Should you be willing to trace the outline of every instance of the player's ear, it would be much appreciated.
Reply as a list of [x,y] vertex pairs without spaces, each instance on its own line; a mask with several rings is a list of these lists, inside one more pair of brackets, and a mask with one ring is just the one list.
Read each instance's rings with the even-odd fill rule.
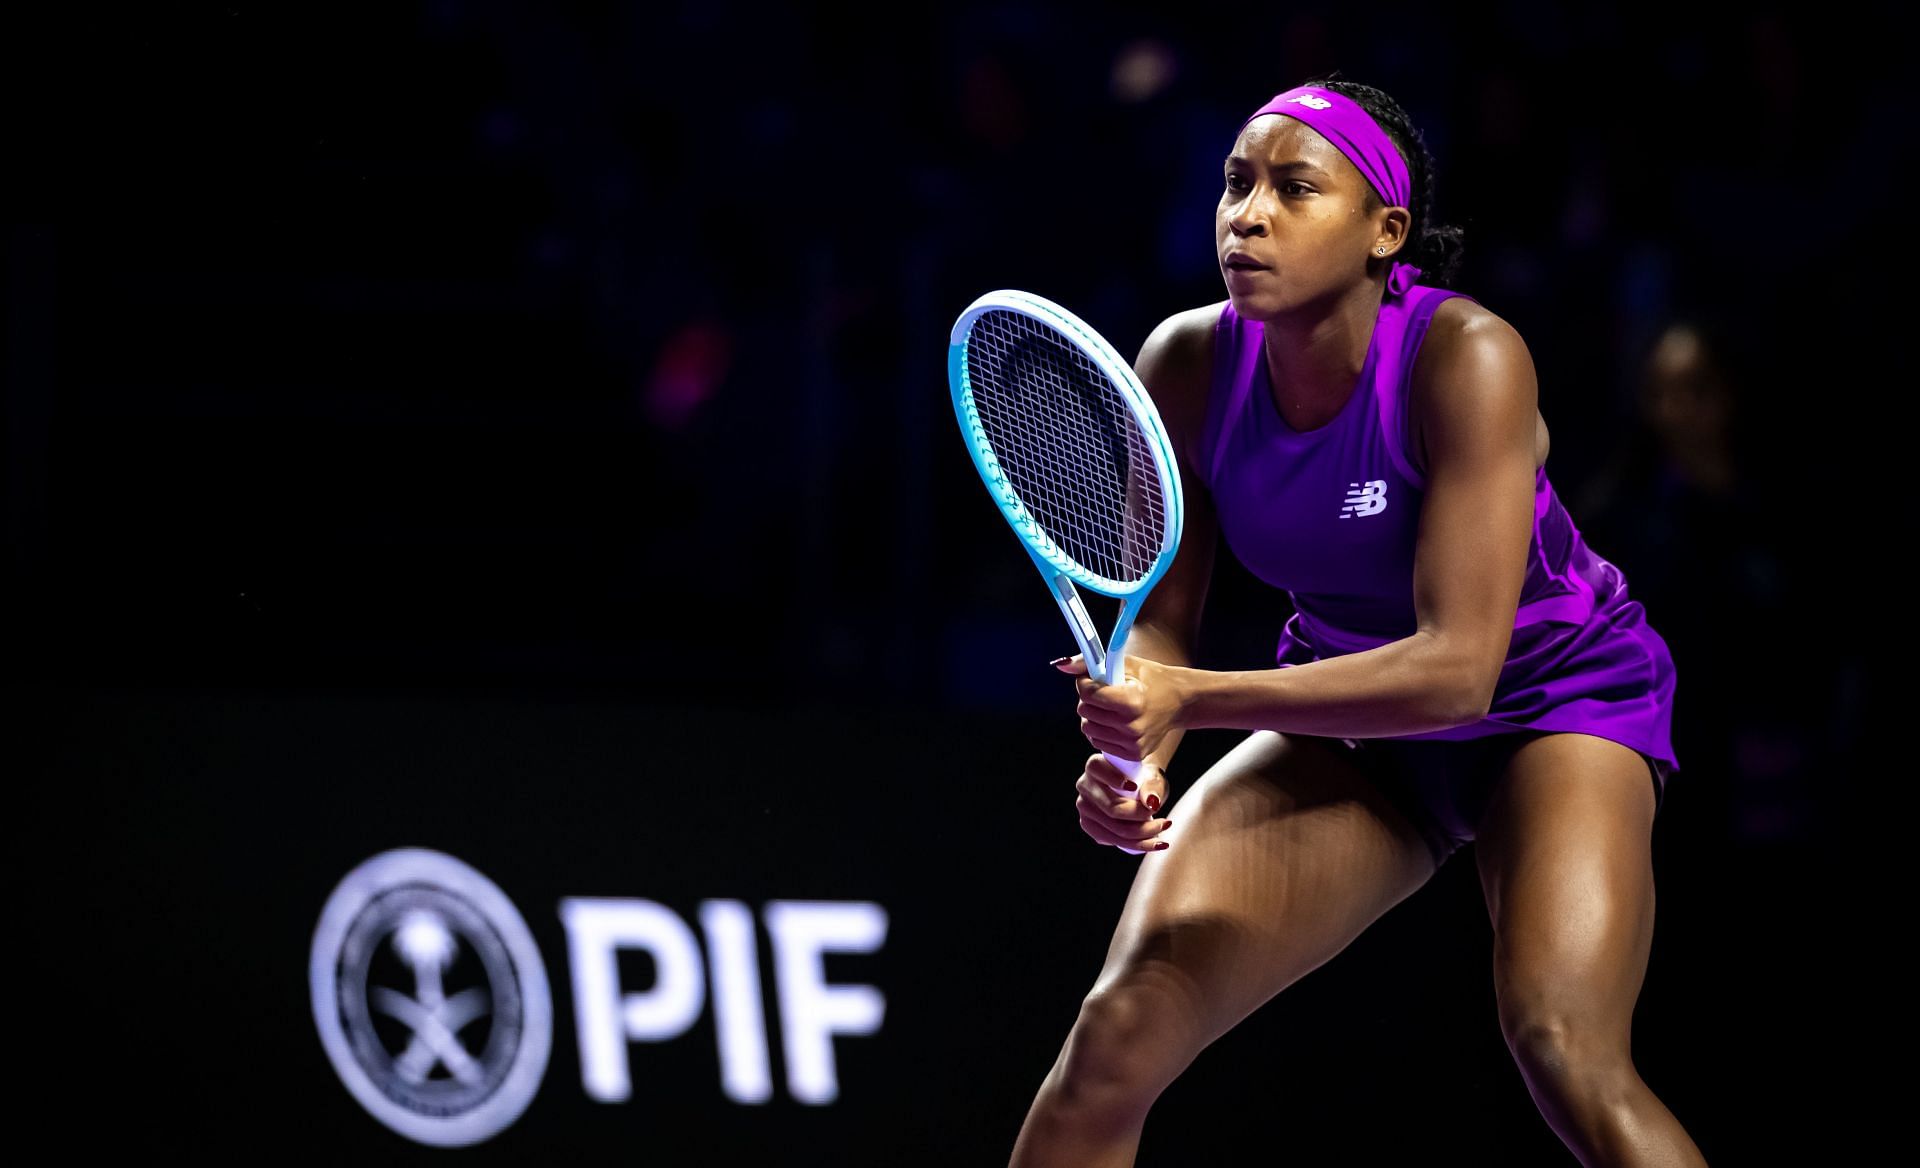
[[1378,235],[1374,242],[1377,251],[1395,256],[1403,249],[1399,246],[1406,242],[1411,223],[1410,213],[1402,208],[1391,208],[1386,211]]

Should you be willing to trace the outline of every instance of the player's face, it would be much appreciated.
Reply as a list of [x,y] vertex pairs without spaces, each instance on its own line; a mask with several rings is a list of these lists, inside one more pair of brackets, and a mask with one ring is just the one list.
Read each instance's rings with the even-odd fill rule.
[[[1356,281],[1364,280],[1377,229],[1366,209],[1368,181],[1341,152],[1306,124],[1285,115],[1264,115],[1253,119],[1244,129],[1224,163],[1222,195],[1216,212],[1216,251],[1231,302],[1239,314],[1261,320],[1291,308],[1350,290]],[[1248,270],[1227,265],[1230,252],[1243,252],[1267,267]]]

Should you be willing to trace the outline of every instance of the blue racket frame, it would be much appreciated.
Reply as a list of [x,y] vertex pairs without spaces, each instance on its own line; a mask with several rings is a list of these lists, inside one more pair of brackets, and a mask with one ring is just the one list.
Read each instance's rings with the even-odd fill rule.
[[[1042,575],[1082,650],[1090,675],[1107,685],[1125,680],[1119,673],[1126,641],[1147,594],[1168,569],[1176,554],[1183,524],[1184,503],[1172,444],[1153,402],[1132,369],[1095,330],[1065,308],[1033,293],[1003,288],[980,296],[962,312],[950,333],[948,379],[958,422],[975,466],[1020,543]],[[1166,516],[1164,540],[1149,571],[1139,582],[1121,582],[1090,572],[1066,555],[1038,524],[1015,493],[996,461],[974,403],[967,358],[967,339],[974,321],[989,309],[1020,313],[1055,329],[1071,340],[1116,386],[1152,448]],[[1076,585],[1122,601],[1113,632],[1104,644],[1081,600]]]

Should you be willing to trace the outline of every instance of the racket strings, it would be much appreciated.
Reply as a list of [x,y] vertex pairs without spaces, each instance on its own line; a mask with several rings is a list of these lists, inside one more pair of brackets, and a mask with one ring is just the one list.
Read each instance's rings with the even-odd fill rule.
[[1161,492],[1157,452],[1118,387],[1080,349],[1046,325],[1018,312],[988,311],[975,320],[967,341],[968,374],[974,406],[1006,484],[1043,532],[1082,569],[1121,583],[1137,582],[1149,574],[1163,547],[1167,529],[1166,505]]

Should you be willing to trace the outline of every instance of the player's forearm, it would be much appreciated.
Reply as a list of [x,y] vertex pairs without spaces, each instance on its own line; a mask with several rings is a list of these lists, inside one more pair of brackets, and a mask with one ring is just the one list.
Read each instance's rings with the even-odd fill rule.
[[1225,671],[1181,670],[1176,676],[1183,693],[1181,727],[1263,729],[1330,737],[1383,737],[1440,730],[1478,720],[1485,712],[1464,662],[1431,637],[1417,634],[1373,649],[1295,666],[1267,670]]
[[[1141,623],[1134,627],[1122,649],[1124,655],[1140,657],[1183,669],[1191,665],[1191,655],[1187,647],[1175,636],[1151,624]],[[1143,758],[1143,763],[1157,765],[1163,772],[1167,769],[1184,733],[1184,729],[1176,728],[1168,732],[1157,747]]]

